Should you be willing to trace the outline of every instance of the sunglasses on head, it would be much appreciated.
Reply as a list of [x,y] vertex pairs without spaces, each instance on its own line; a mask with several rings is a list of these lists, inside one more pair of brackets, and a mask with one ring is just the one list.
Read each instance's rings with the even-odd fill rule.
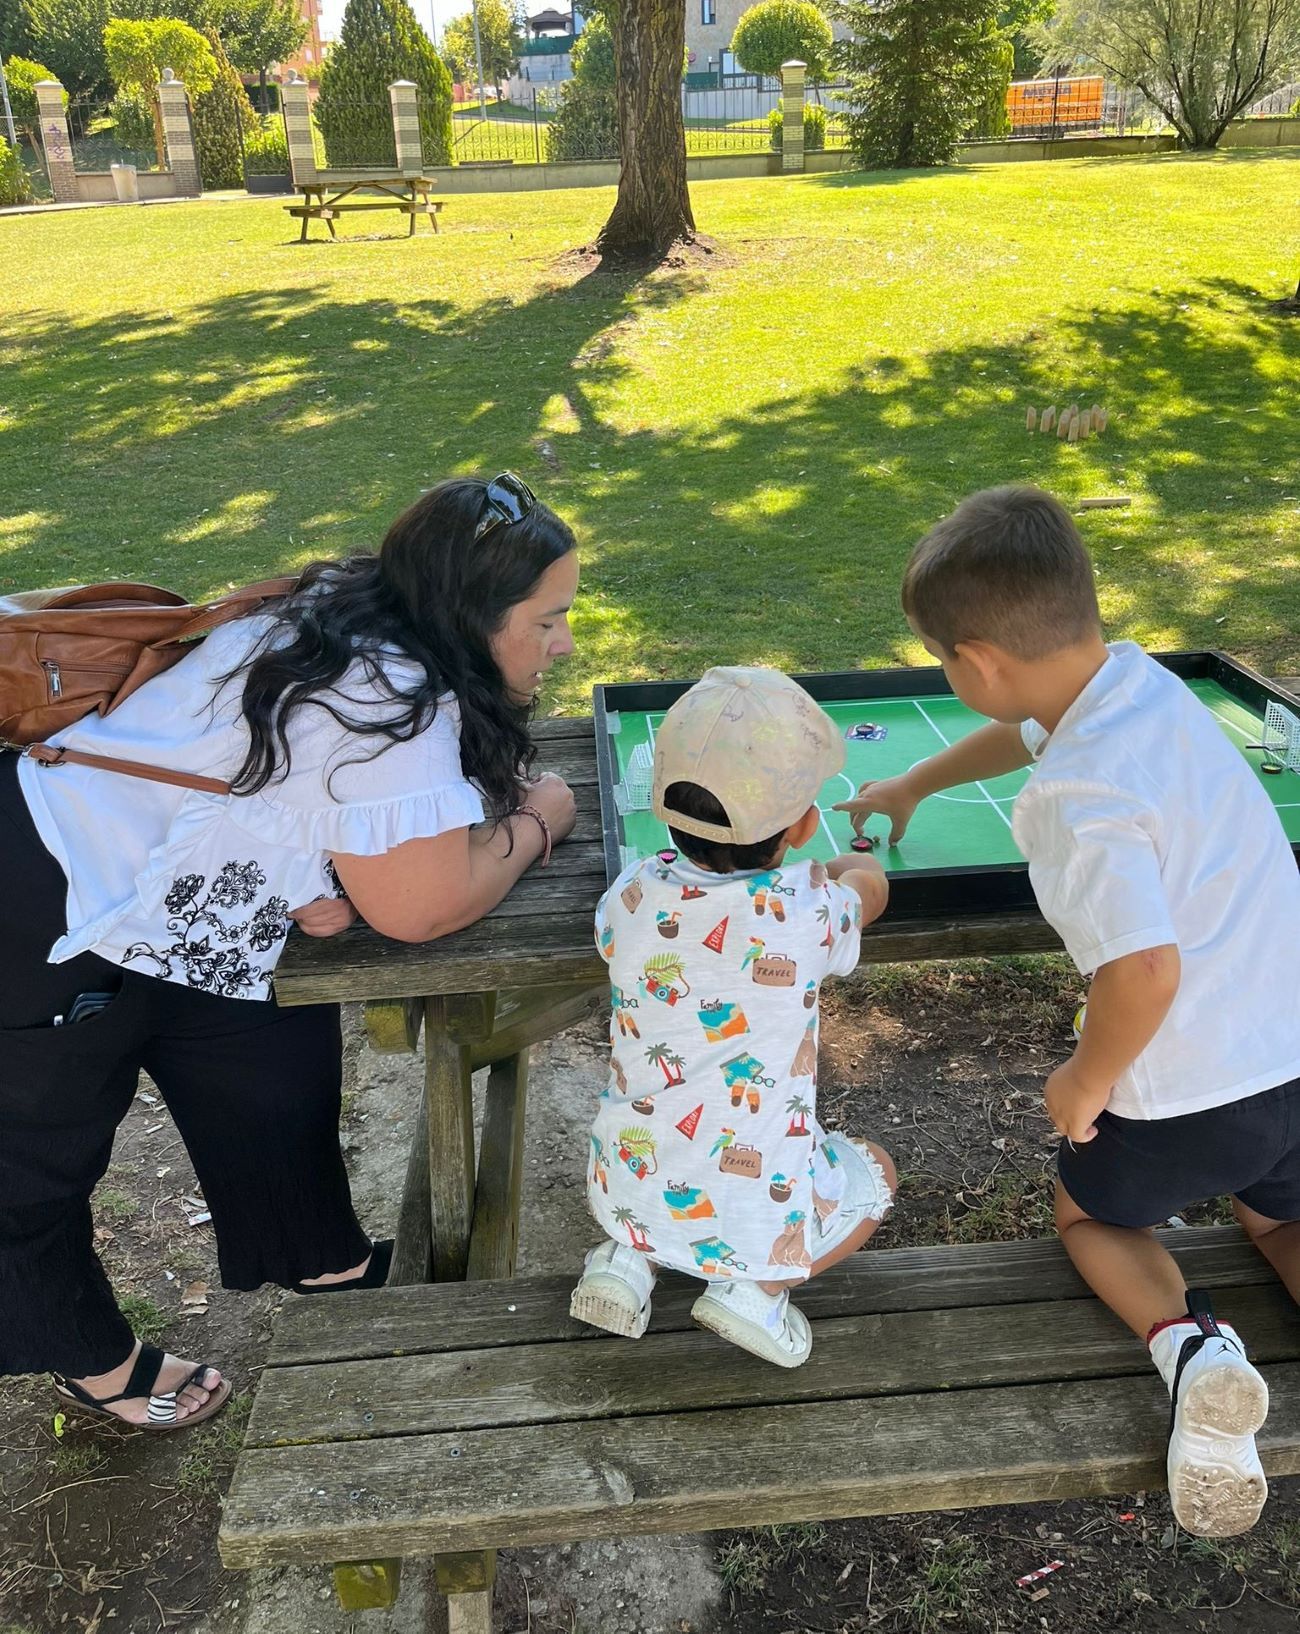
[[517,524],[534,509],[537,503],[534,494],[522,480],[507,470],[487,483],[483,511],[474,533],[473,542],[477,543],[497,526]]

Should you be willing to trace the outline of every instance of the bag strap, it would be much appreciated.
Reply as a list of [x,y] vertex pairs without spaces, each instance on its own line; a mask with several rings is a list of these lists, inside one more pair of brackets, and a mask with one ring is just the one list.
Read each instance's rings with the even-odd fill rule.
[[241,588],[207,605],[189,622],[171,636],[154,644],[157,649],[199,639],[226,622],[252,614],[264,602],[288,595],[299,584],[298,576],[261,581]]
[[73,764],[112,771],[141,779],[219,795],[229,795],[232,785],[219,779],[172,771],[154,765],[92,754],[39,742],[29,746],[22,752],[37,764],[46,768],[63,764]]

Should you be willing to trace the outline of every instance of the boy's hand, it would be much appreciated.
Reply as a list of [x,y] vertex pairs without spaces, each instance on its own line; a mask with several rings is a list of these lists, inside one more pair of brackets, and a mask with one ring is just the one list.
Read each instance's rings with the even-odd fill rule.
[[1089,1142],[1097,1136],[1095,1120],[1108,1103],[1113,1085],[1099,1087],[1081,1077],[1075,1058],[1071,1058],[1050,1074],[1045,1086],[1046,1110],[1057,1132],[1077,1144]]
[[903,837],[920,798],[905,775],[862,783],[855,798],[834,805],[833,810],[850,813],[855,834],[861,837],[866,819],[873,813],[887,815],[891,821],[889,845],[897,844]]

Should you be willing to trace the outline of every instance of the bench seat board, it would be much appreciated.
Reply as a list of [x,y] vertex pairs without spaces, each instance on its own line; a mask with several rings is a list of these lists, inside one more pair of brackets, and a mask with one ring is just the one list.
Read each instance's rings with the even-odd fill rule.
[[[1151,1370],[1139,1376],[753,1408],[745,1413],[704,1411],[607,1420],[245,1450],[224,1507],[219,1546],[226,1566],[239,1568],[510,1546],[660,1531],[677,1532],[1122,1493],[1162,1484],[1167,1397]],[[1259,1440],[1265,1466],[1274,1476],[1300,1472],[1300,1362],[1267,1369],[1276,1405]]]
[[[382,1301],[367,1293],[338,1293],[329,1298],[288,1301],[276,1321],[269,1367],[365,1358],[578,1339],[599,1344],[601,1334],[568,1318],[568,1297],[574,1277],[532,1277],[470,1284],[454,1283],[385,1289]],[[1055,1238],[1012,1242],[875,1250],[855,1255],[798,1291],[798,1305],[811,1320],[876,1313],[1092,1298]],[[1236,1226],[1161,1231],[1156,1235],[1175,1255],[1190,1285],[1214,1289],[1275,1284],[1275,1273]],[[667,1273],[656,1290],[650,1333],[693,1330],[689,1312],[700,1283]]]
[[[799,1369],[781,1370],[699,1331],[649,1334],[636,1344],[606,1336],[592,1343],[542,1344],[273,1369],[264,1374],[246,1436],[248,1446],[429,1434],[515,1425],[538,1425],[712,1409],[745,1409],[803,1401],[834,1403],[882,1396],[1150,1373],[1147,1350],[1096,1300],[1063,1303],[953,1309],[835,1318],[816,1323],[813,1355]],[[1300,1313],[1280,1286],[1236,1290],[1221,1300],[1221,1314],[1247,1335],[1252,1356],[1258,1363],[1300,1359]]]

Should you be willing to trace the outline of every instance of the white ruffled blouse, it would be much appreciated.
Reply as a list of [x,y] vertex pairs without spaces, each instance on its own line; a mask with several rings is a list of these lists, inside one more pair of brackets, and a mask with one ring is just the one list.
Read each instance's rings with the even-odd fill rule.
[[[290,772],[252,796],[214,795],[71,764],[45,768],[25,758],[18,763],[21,786],[41,838],[68,878],[67,931],[49,951],[51,964],[91,951],[130,970],[228,997],[267,999],[294,908],[341,893],[329,854],[379,855],[412,838],[429,837],[483,821],[481,794],[461,771],[458,712],[454,696],[443,697],[432,724],[414,740],[392,744],[349,731],[322,704],[331,703],[350,718],[382,720],[398,709],[356,664],[316,706],[300,710],[289,724]],[[50,739],[71,748],[229,780],[247,753],[249,735],[240,710],[242,676],[223,686],[220,679],[242,662],[268,625],[262,616],[226,625],[103,718],[92,715]],[[416,673],[409,660],[395,655],[389,673],[402,685]]]

